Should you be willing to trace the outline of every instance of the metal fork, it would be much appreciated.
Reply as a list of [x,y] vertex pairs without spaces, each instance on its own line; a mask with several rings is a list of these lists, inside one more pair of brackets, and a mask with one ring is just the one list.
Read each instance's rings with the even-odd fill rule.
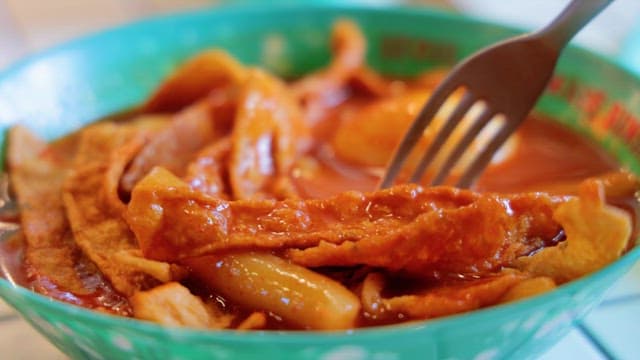
[[0,240],[6,235],[11,233],[19,229],[20,225],[15,222],[18,216],[18,206],[10,191],[10,183],[8,174],[4,172],[0,172]]
[[406,160],[441,107],[451,94],[462,88],[462,97],[421,158],[409,181],[420,182],[425,171],[456,127],[475,103],[482,102],[485,106],[449,154],[431,182],[432,186],[442,184],[467,148],[494,116],[500,115],[506,120],[464,171],[457,182],[457,187],[469,187],[479,176],[499,148],[519,126],[535,104],[551,78],[560,52],[574,35],[613,0],[573,0],[554,21],[539,31],[510,39],[484,49],[467,58],[453,69],[448,76],[435,90],[428,101],[412,124],[396,151],[379,187],[384,188],[391,186],[395,181]]
[[[18,205],[12,196],[10,190],[10,183],[8,174],[4,172],[0,172],[0,243],[7,241],[13,237],[21,229],[20,225],[16,222],[18,215]],[[18,286],[11,271],[12,267],[12,260],[10,257],[0,256],[0,278],[5,279],[15,286]]]

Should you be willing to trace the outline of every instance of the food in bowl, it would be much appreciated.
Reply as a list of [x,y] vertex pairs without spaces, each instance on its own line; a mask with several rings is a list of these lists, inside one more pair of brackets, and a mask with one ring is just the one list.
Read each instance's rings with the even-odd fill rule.
[[[531,117],[495,160],[473,190],[403,184],[377,191],[376,183],[397,142],[444,72],[435,70],[411,79],[387,79],[365,65],[365,39],[352,22],[337,22],[332,35],[333,59],[325,69],[289,82],[256,68],[245,67],[220,49],[194,56],[166,80],[142,107],[138,115],[122,121],[95,123],[48,145],[20,126],[9,133],[8,162],[12,184],[20,204],[22,232],[14,241],[24,241],[24,284],[43,294],[81,306],[168,325],[216,329],[346,329],[433,318],[469,311],[538,294],[594,271],[617,259],[632,246],[638,180],[587,140],[543,118]],[[423,142],[428,143],[433,130],[426,130]]]

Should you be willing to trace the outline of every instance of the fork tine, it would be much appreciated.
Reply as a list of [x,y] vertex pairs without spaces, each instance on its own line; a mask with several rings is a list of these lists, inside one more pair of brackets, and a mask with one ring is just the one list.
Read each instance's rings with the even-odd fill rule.
[[[391,186],[409,155],[416,144],[422,136],[424,130],[429,125],[444,102],[454,90],[458,87],[457,83],[446,80],[438,86],[409,128],[405,136],[397,148],[384,176],[378,188],[386,188]],[[449,79],[453,78],[450,75]]]
[[485,167],[486,167],[498,148],[502,145],[521,123],[521,120],[517,121],[511,121],[507,120],[501,129],[477,156],[459,180],[457,186],[463,188],[469,187],[476,179]]
[[426,169],[435,157],[440,149],[454,129],[460,122],[471,106],[474,102],[474,96],[468,91],[466,91],[454,110],[429,146],[427,150],[421,159],[411,177],[410,182],[418,183],[421,179]]
[[[10,235],[11,235],[20,228],[20,225],[10,221],[5,221],[17,217],[17,204],[12,200],[9,188],[9,184],[10,180],[8,174],[2,171],[0,174],[0,242],[1,242]],[[0,275],[3,273],[0,270]]]
[[432,181],[431,185],[441,185],[446,178],[451,170],[457,163],[463,153],[489,121],[492,119],[495,114],[493,110],[486,106],[475,120],[462,139],[457,143],[455,148],[451,152],[437,174]]
[[0,219],[4,219],[16,217],[18,214],[17,203],[13,198],[11,194],[10,187],[10,180],[9,175],[5,172],[0,172]]

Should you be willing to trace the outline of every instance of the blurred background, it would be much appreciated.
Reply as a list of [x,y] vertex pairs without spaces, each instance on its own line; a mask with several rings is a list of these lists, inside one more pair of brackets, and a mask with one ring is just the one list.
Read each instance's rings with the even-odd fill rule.
[[[132,21],[138,18],[232,2],[251,3],[247,0],[226,1],[216,0],[0,0],[0,68],[6,67],[11,63],[28,54],[89,32]],[[378,6],[401,4],[412,6],[433,6],[450,11],[462,12],[469,15],[528,29],[535,29],[545,24],[567,4],[569,0],[537,0],[517,1],[495,0],[357,0],[350,2],[372,4]],[[640,69],[640,0],[615,0],[606,11],[578,35],[576,42],[609,56],[617,58]],[[328,0],[314,0],[325,3],[332,2],[344,4],[350,1]],[[283,0],[279,2],[295,2],[295,0]]]
[[[155,16],[170,12],[192,10],[200,7],[215,6],[235,1],[202,0],[0,0],[0,70],[28,55],[85,34],[150,16]],[[637,337],[640,332],[640,324],[637,320],[640,313],[640,263],[608,293],[603,303],[581,323],[575,324],[574,330],[542,358],[552,360],[573,358],[582,359],[638,359],[640,348]],[[575,42],[617,61],[640,74],[640,0],[614,0],[607,10],[578,35]],[[398,4],[413,6],[432,6],[447,11],[463,13],[467,15],[524,29],[536,29],[547,24],[570,0],[531,0],[523,1],[489,0],[359,0],[350,2],[384,6]],[[38,335],[6,305],[0,304],[0,359],[64,359],[65,357]],[[349,1],[329,0],[315,0],[316,2],[345,4]],[[234,2],[251,3],[247,0]]]

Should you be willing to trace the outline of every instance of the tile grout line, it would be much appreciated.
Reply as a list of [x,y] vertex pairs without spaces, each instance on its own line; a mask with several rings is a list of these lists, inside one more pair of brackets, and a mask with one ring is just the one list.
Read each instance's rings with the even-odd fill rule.
[[574,327],[593,345],[594,349],[602,355],[605,359],[610,360],[615,360],[616,358],[611,352],[582,322],[577,322]]
[[626,295],[619,297],[603,301],[598,307],[599,308],[607,308],[613,306],[620,305],[624,305],[628,303],[636,301],[640,301],[640,293],[638,294],[634,294]]

